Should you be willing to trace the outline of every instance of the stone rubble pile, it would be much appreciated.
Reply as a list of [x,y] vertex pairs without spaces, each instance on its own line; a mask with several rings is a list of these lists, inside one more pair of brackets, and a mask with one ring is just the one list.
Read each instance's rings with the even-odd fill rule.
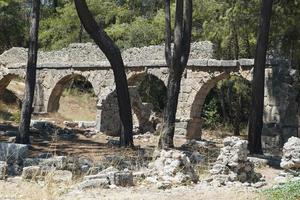
[[282,157],[280,165],[284,170],[285,171],[280,172],[278,176],[274,179],[279,183],[284,183],[288,181],[296,181],[300,180],[300,138],[294,137],[292,137],[284,144]]
[[81,190],[95,188],[109,188],[117,186],[125,187],[132,186],[134,185],[133,180],[133,176],[131,171],[124,169],[126,170],[119,170],[113,167],[109,167],[95,175],[89,175],[84,177],[82,182],[79,183],[74,186],[74,189]]
[[217,159],[216,163],[210,171],[212,175],[212,184],[217,186],[228,185],[232,184],[232,182],[238,182],[245,183],[252,186],[257,187],[263,186],[264,180],[261,175],[254,171],[254,164],[247,159],[248,151],[247,146],[248,142],[237,137],[229,137],[225,138],[223,142],[224,146],[221,150],[220,154]]
[[285,169],[289,169],[300,170],[300,138],[295,137],[291,137],[284,145],[283,150],[283,154],[280,166]]
[[[23,168],[22,177],[25,180],[44,180],[50,174],[54,175],[59,174],[65,174],[65,177],[70,177],[70,173],[74,175],[89,174],[93,174],[97,173],[103,169],[103,166],[97,164],[83,157],[77,158],[75,157],[59,156],[47,158],[43,158],[44,154],[37,158],[29,158],[25,159],[24,164],[25,167]],[[71,178],[66,178],[69,179]]]
[[149,173],[147,175],[146,182],[155,183],[159,188],[163,188],[170,187],[173,185],[189,183],[194,182],[194,183],[198,182],[198,177],[188,157],[183,152],[176,150],[161,150],[160,152],[156,152],[156,156],[154,156],[154,161],[148,164],[149,169]]

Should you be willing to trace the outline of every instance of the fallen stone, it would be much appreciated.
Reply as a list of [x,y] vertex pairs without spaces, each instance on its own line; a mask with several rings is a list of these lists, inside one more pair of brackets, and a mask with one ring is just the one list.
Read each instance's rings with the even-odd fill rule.
[[260,168],[265,167],[267,166],[269,161],[268,160],[268,159],[261,158],[255,157],[248,157],[248,160],[252,163],[253,163],[255,167]]
[[110,167],[102,171],[95,175],[91,175],[85,176],[83,180],[85,181],[92,180],[100,180],[104,179],[108,181],[109,185],[113,185],[125,187],[129,186],[133,186],[133,176],[132,172],[128,171],[120,171],[117,169],[113,167]]
[[63,124],[67,127],[74,128],[78,126],[78,123],[77,122],[69,121],[64,121]]
[[54,170],[47,174],[47,176],[45,178],[48,180],[54,181],[56,183],[71,183],[73,176],[72,172],[65,170]]
[[109,184],[110,186],[109,180],[105,179],[107,178],[103,178],[101,179],[95,179],[83,180],[85,181],[78,183],[80,184],[75,185],[75,188],[78,190],[82,190],[98,188],[109,189]]
[[6,161],[8,165],[9,164],[13,164],[15,163],[19,164],[23,162],[23,158],[24,160],[27,156],[28,149],[27,145],[18,144],[4,143],[0,143],[0,161]]
[[8,167],[6,162],[2,161],[0,161],[0,180],[5,180],[7,176],[7,169],[8,171],[7,167]]
[[53,157],[48,159],[44,159],[40,161],[39,165],[45,167],[51,168],[55,168],[57,170],[63,170],[67,169],[68,163],[68,158],[65,156],[56,156],[58,157]]
[[23,170],[22,175],[22,179],[27,180],[44,180],[44,177],[48,174],[50,170],[43,169],[39,166],[31,166],[27,167],[24,167]]
[[122,172],[118,172],[114,174],[114,183],[116,186],[120,186],[125,187],[132,186],[134,185],[133,180],[133,176],[132,172],[128,172],[124,171]]

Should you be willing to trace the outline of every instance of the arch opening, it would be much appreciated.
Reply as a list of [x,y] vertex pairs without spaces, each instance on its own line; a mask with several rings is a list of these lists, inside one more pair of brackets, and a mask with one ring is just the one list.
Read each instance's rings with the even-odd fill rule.
[[198,92],[193,103],[191,111],[189,125],[188,123],[187,137],[191,139],[201,139],[202,133],[202,129],[206,130],[208,129],[212,131],[219,130],[223,133],[227,133],[235,135],[245,134],[248,121],[251,98],[251,83],[246,79],[238,75],[232,75],[224,73],[206,82]]
[[[153,75],[144,73],[136,74],[128,79],[129,90],[132,108],[134,131],[135,134],[142,134],[148,132],[154,132],[156,129],[156,125],[161,122],[162,114],[165,105],[166,95],[166,88],[164,84],[160,79]],[[102,102],[101,107],[101,114],[100,131],[113,136],[118,136],[122,129],[121,120],[120,122],[119,114],[116,91],[112,91]]]
[[15,74],[9,74],[5,76],[0,80],[0,119],[4,121],[12,121],[19,122],[20,118],[20,113],[22,102],[24,95],[25,86],[24,79],[21,77]]
[[78,121],[94,121],[96,117],[97,108],[96,110],[97,99],[92,85],[84,76],[76,74],[72,74],[66,76],[59,80],[53,89],[51,93],[48,101],[47,112],[53,115],[57,114],[56,118],[60,117],[65,120]]

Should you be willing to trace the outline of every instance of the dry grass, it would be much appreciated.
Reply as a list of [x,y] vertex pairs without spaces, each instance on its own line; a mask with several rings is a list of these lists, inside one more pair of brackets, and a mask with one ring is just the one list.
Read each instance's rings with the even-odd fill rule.
[[94,121],[96,117],[96,110],[97,98],[93,96],[93,95],[89,93],[73,92],[64,92],[60,100],[60,108],[58,112],[60,113],[62,117],[71,120]]

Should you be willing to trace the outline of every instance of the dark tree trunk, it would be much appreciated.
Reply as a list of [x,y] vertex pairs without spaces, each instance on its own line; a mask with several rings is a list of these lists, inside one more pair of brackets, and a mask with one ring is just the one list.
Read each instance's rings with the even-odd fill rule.
[[174,39],[174,45],[173,54],[171,51],[171,37],[170,4],[170,0],[166,0],[165,8],[166,16],[165,14],[166,26],[166,46],[165,51],[166,57],[166,61],[169,67],[169,74],[167,92],[167,102],[166,107],[164,113],[164,125],[163,130],[160,137],[159,146],[160,147],[165,149],[174,147],[173,139],[175,130],[176,113],[178,102],[178,98],[180,90],[180,86],[182,75],[187,64],[190,51],[191,34],[192,24],[192,11],[193,9],[192,0],[176,0],[176,14],[175,18]]
[[239,94],[238,99],[238,104],[235,117],[234,124],[234,135],[236,136],[240,136],[240,128],[242,113],[242,107],[243,109],[242,100],[242,96],[243,95]]
[[240,51],[239,44],[239,39],[238,35],[237,28],[236,24],[234,23],[233,29],[234,28],[233,32],[234,36],[234,50],[235,54],[234,55],[234,59],[238,60],[239,58]]
[[249,143],[249,147],[250,153],[255,154],[261,154],[262,152],[261,140],[261,136],[263,125],[263,119],[264,97],[264,86],[265,72],[266,54],[268,46],[269,31],[270,27],[270,23],[272,11],[273,0],[263,0],[262,2],[260,26],[258,36],[255,59],[253,79],[252,86],[252,107],[250,115],[248,138]]
[[83,31],[83,26],[81,22],[80,24],[79,36],[78,41],[80,43],[82,43]]
[[120,138],[120,142],[122,146],[133,146],[133,131],[132,114],[130,101],[128,87],[127,79],[124,65],[120,50],[106,33],[101,25],[98,25],[91,13],[87,5],[85,0],[75,0],[75,4],[77,12],[82,24],[87,32],[103,52],[106,56],[110,63],[112,67],[115,79],[117,96],[118,100],[119,110],[121,120],[123,125],[124,131],[122,131]]
[[31,23],[29,40],[28,59],[26,70],[25,87],[25,93],[21,111],[21,119],[19,127],[19,133],[17,139],[17,143],[28,144],[30,141],[30,127],[31,115],[33,110],[32,105],[33,105],[34,93],[36,81],[36,66],[37,62],[38,44],[38,31],[39,27],[40,5],[40,0],[33,0],[32,6]]
[[54,7],[52,8],[57,8],[58,6],[58,0],[53,0],[52,6]]
[[222,112],[223,118],[223,122],[227,122],[228,121],[228,117],[225,106],[226,103],[225,96],[223,89],[221,88],[218,93],[220,101]]

